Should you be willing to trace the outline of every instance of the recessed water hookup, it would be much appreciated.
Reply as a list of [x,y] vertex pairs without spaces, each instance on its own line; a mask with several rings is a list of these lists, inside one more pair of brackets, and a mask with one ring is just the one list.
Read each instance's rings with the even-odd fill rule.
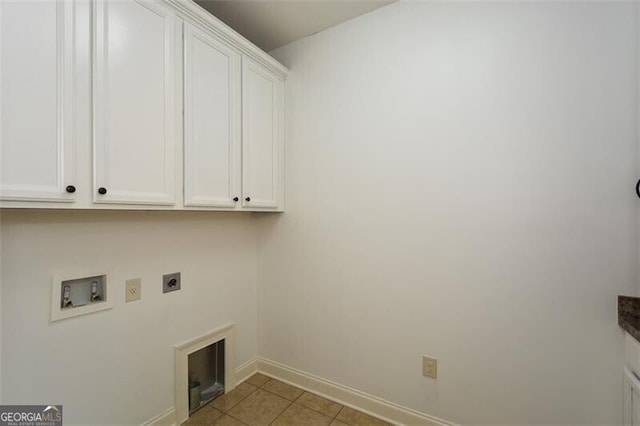
[[71,301],[70,290],[70,286],[66,284],[63,288],[63,297],[62,304],[61,308],[63,309],[71,307],[73,307],[73,302]]
[[98,302],[102,300],[102,295],[99,293],[98,288],[98,281],[94,280],[91,283],[91,302],[93,303]]
[[54,277],[52,285],[51,320],[55,321],[102,310],[109,309],[113,306],[113,302],[112,297],[108,297],[107,286],[107,274],[79,274],[59,276]]

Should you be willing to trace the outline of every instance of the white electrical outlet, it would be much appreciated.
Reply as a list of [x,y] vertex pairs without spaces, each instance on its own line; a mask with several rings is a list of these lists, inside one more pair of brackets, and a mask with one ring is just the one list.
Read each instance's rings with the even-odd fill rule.
[[433,379],[437,379],[437,359],[425,356],[423,356],[423,376],[428,377]]
[[125,302],[129,302],[141,299],[141,281],[140,277],[135,279],[131,279],[126,281],[125,298]]

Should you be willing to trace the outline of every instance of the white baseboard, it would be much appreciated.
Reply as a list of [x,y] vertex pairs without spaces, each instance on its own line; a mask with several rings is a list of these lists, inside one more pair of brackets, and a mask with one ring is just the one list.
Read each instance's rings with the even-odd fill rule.
[[[353,408],[397,425],[451,426],[457,426],[453,423],[443,420],[368,394],[363,392],[313,375],[264,358],[258,358],[246,362],[236,369],[234,375],[236,386],[258,372],[309,391],[346,406]],[[145,422],[142,426],[176,426],[176,413],[173,406],[163,413]]]
[[258,363],[257,359],[253,359],[246,362],[236,369],[235,374],[235,386],[243,382],[254,374],[258,371]]
[[346,386],[326,380],[316,376],[264,358],[257,358],[257,370],[266,375],[309,391],[344,405],[356,409],[394,424],[405,425],[448,426],[455,426],[455,424],[411,409]]
[[174,426],[176,423],[175,408],[171,407],[163,413],[149,420],[140,426]]

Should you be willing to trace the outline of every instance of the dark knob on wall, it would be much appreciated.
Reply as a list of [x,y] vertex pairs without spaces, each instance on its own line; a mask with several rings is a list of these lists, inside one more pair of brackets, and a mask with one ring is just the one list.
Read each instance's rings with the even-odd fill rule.
[[66,187],[66,192],[71,193],[75,193],[76,191],[76,187],[72,185],[70,185]]
[[238,202],[239,200],[239,198],[238,197],[234,197],[233,200],[234,202]]
[[636,189],[636,194],[640,199],[640,180],[638,180],[636,184],[635,191]]
[[103,187],[101,187],[98,189],[98,193],[102,195],[106,194],[107,193],[107,189]]
[[250,202],[251,200],[251,198],[250,197],[246,197],[245,200],[245,201]]

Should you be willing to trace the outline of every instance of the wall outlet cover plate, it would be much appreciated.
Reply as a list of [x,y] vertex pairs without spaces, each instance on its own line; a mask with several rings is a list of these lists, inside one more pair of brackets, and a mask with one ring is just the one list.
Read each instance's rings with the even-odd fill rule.
[[179,271],[175,273],[167,274],[163,275],[162,285],[163,293],[173,292],[181,289],[181,275]]
[[434,379],[437,379],[437,360],[438,359],[425,356],[423,356],[423,376]]
[[140,277],[135,279],[131,279],[126,281],[125,287],[125,302],[130,302],[138,300],[141,298],[141,281]]

